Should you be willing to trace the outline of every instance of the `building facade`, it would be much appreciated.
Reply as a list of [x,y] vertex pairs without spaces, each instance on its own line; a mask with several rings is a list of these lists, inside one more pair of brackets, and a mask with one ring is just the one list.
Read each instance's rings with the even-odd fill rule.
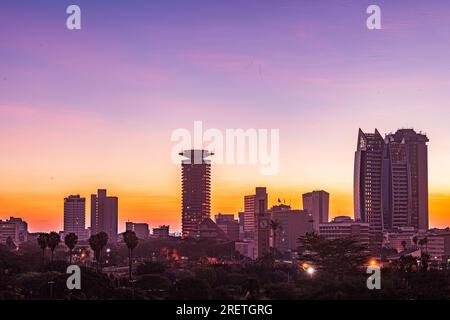
[[378,130],[373,133],[365,133],[360,129],[358,134],[357,149],[355,153],[354,180],[354,214],[355,220],[359,222],[368,223],[370,227],[370,245],[373,252],[381,252],[383,237],[383,222],[382,199],[382,170],[384,150],[384,140]]
[[396,133],[387,135],[385,140],[386,142],[384,178],[386,179],[385,186],[388,192],[384,193],[386,198],[383,202],[386,207],[384,211],[385,227],[390,228],[410,226],[420,230],[428,230],[428,156],[427,143],[429,140],[425,134],[417,133],[412,129],[400,129]]
[[268,195],[265,187],[258,187],[255,189],[254,206],[254,247],[255,251],[254,256],[256,258],[262,257],[267,254],[270,250],[270,234],[271,230],[270,225],[270,214],[268,211]]
[[292,252],[296,252],[299,244],[298,241],[299,237],[309,233],[313,232],[313,220],[311,214],[306,210],[293,210],[290,206],[284,205],[278,205],[272,207],[270,210],[271,220],[277,222],[279,225],[277,229],[272,231],[272,246],[282,253]]
[[86,230],[86,199],[77,195],[70,195],[64,199],[64,235],[71,233],[77,234],[79,240],[86,240],[88,237],[88,230]]
[[162,225],[157,228],[153,228],[153,237],[160,238],[168,238],[169,236],[169,225]]
[[103,189],[99,189],[97,195],[91,195],[91,234],[93,235],[98,233],[103,232],[107,233],[110,242],[117,242],[118,226],[118,198],[116,197],[107,196],[107,190]]
[[10,217],[9,219],[4,221],[0,220],[0,244],[5,244],[9,238],[17,245],[27,241],[28,239],[28,226],[26,222],[19,218]]
[[417,230],[413,227],[397,227],[388,230],[384,232],[383,247],[391,249],[395,249],[399,253],[405,250],[414,248],[418,245],[414,243],[414,238],[419,236]]
[[139,239],[144,239],[142,240],[148,239],[149,235],[149,225],[146,223],[142,223],[126,222],[126,231],[133,231]]
[[232,214],[223,214],[219,213],[218,215],[215,215],[215,221],[217,225],[227,236],[230,241],[237,241],[239,240],[240,230],[239,221],[235,219],[234,215]]
[[318,232],[320,223],[327,223],[329,218],[329,193],[325,191],[321,190],[319,191],[314,191],[307,193],[303,194],[302,198],[303,202],[303,209],[308,211],[312,218],[313,222],[313,229]]
[[370,243],[370,227],[369,223],[366,223],[355,221],[350,217],[346,216],[340,216],[334,218],[331,222],[320,224],[319,229],[319,234],[330,240],[346,238],[351,238],[355,239],[365,246],[369,247]]
[[182,233],[183,237],[188,237],[190,233],[197,234],[199,228],[199,224],[204,220],[210,218],[211,170],[211,162],[207,158],[214,154],[204,150],[188,150],[179,154],[185,158],[182,161]]

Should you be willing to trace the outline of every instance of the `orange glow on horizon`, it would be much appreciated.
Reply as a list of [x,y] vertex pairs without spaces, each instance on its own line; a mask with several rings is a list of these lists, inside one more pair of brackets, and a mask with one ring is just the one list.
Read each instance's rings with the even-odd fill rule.
[[[170,190],[169,194],[163,194],[123,191],[117,191],[113,189],[108,189],[108,193],[119,197],[119,231],[123,231],[126,221],[146,222],[150,224],[150,228],[169,223],[171,232],[180,230],[181,220],[180,192],[176,190]],[[72,193],[41,192],[11,193],[1,192],[0,197],[1,208],[0,219],[5,219],[11,216],[22,217],[27,221],[31,232],[56,230],[62,230],[63,220],[63,198]],[[218,213],[231,213],[236,214],[243,209],[243,196],[253,192],[254,188],[236,188],[236,190],[220,190],[220,192],[213,193],[211,217]],[[429,206],[430,210],[430,227],[446,227],[450,225],[450,221],[447,208],[450,208],[450,194],[430,194]],[[353,199],[351,193],[341,193],[328,190],[330,194],[330,219],[339,215],[353,216]],[[301,189],[297,192],[290,192],[268,187],[269,199],[269,206],[277,204],[279,198],[296,209],[302,207],[301,194],[311,189]],[[97,191],[93,189],[79,192],[82,196],[86,197],[86,227],[90,226],[90,194]]]

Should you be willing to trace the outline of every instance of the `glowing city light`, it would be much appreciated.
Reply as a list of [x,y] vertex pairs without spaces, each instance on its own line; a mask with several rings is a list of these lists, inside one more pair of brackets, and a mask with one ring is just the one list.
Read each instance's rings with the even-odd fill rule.
[[372,266],[377,266],[378,264],[376,259],[374,258],[373,258],[369,261],[369,265]]

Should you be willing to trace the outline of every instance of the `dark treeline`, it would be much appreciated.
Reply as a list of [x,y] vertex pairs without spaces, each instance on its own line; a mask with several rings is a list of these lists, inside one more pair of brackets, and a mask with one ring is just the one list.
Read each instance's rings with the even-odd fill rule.
[[[249,299],[394,299],[403,300],[426,299],[450,299],[450,276],[448,271],[428,268],[417,268],[416,260],[405,257],[389,267],[382,269],[381,290],[369,290],[366,285],[367,278],[366,267],[368,256],[366,250],[350,239],[329,241],[315,235],[309,235],[300,239],[299,262],[288,263],[277,260],[276,251],[254,262],[234,252],[232,243],[201,242],[177,239],[169,239],[138,241],[131,233],[125,236],[125,243],[119,246],[107,246],[101,236],[90,240],[91,248],[100,248],[89,264],[80,264],[82,272],[81,290],[68,290],[66,286],[66,269],[72,259],[74,244],[73,237],[61,242],[60,246],[66,245],[67,251],[49,248],[43,249],[37,242],[22,244],[19,250],[11,246],[0,246],[0,299],[202,299],[229,299],[236,300]],[[106,267],[128,267],[133,266],[121,277],[105,272]],[[307,261],[315,267],[315,274],[310,274],[301,267],[301,261]],[[233,264],[224,264],[225,260],[234,260]],[[110,248],[107,255],[106,247]]]

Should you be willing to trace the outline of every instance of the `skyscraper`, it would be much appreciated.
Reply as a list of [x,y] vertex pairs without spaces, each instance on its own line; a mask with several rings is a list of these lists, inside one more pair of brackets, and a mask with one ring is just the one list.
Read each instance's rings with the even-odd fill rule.
[[187,150],[179,154],[186,158],[182,160],[182,233],[183,237],[187,237],[192,233],[196,235],[199,229],[199,225],[204,220],[210,218],[210,206],[211,162],[207,158],[214,154],[205,150]]
[[70,195],[64,199],[64,234],[66,235],[70,233],[76,234],[80,240],[85,239],[87,232],[85,227],[86,211],[86,203],[85,198],[80,197],[80,195]]
[[424,230],[428,229],[428,176],[427,143],[429,140],[425,134],[417,133],[412,129],[400,129],[394,134],[387,135],[385,140],[386,146],[383,173],[384,184],[386,192],[383,191],[384,217],[385,221],[384,226],[389,229],[392,228],[409,226],[419,229]]
[[102,231],[108,234],[109,240],[111,242],[116,242],[117,238],[118,228],[118,197],[113,197],[107,196],[107,191],[104,189],[99,189],[97,195],[91,195],[91,234],[95,234]]
[[383,218],[382,209],[382,170],[384,146],[384,140],[378,130],[373,133],[365,133],[360,129],[358,134],[357,149],[355,153],[354,176],[354,214],[355,220],[369,223],[370,235],[370,246],[372,250],[376,252],[380,250],[382,245]]
[[421,230],[428,230],[428,180],[427,145],[428,140],[427,136],[421,133],[417,133],[412,129],[400,129],[394,134],[387,135],[384,141],[377,130],[372,134],[366,134],[359,130],[358,145],[355,158],[355,181],[354,193],[355,219],[370,223],[371,243],[378,245],[380,231],[396,228],[412,227]]
[[315,191],[303,194],[302,198],[303,200],[303,209],[306,210],[311,214],[313,222],[313,227],[314,231],[319,231],[319,224],[323,223],[327,223],[329,218],[329,193],[325,191],[321,190],[319,191]]

